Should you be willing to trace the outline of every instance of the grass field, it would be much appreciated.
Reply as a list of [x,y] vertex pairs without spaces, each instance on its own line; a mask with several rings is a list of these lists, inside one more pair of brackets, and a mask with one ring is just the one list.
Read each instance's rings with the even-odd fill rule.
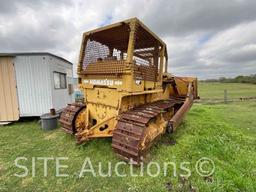
[[[91,173],[85,173],[83,178],[78,177],[84,161],[86,157],[90,157],[93,167],[97,173],[100,168],[98,163],[102,162],[102,169],[105,174],[108,170],[108,162],[115,164],[119,162],[118,158],[112,153],[111,146],[111,139],[99,139],[93,140],[82,146],[76,146],[73,137],[66,134],[59,129],[48,132],[43,132],[40,127],[37,121],[18,122],[8,126],[0,127],[0,191],[121,191],[224,191],[256,191],[256,112],[256,101],[247,101],[227,104],[208,105],[206,104],[195,104],[187,116],[184,122],[174,134],[162,137],[158,144],[152,148],[149,159],[162,165],[166,162],[173,162],[178,165],[185,161],[191,163],[187,166],[191,171],[191,176],[186,179],[178,175],[184,173],[178,168],[176,177],[173,174],[174,167],[170,166],[166,176],[161,172],[157,177],[151,177],[148,175],[133,177],[130,174],[130,165],[122,165],[120,172],[127,173],[127,177],[117,177],[115,174],[110,177],[101,177],[97,174],[95,178]],[[43,160],[36,160],[35,176],[32,178],[32,157],[66,157],[69,159],[61,162],[69,167],[60,171],[70,175],[67,177],[57,178],[55,175],[55,161],[49,159],[48,176],[44,177]],[[196,171],[195,167],[197,160],[203,157],[207,157],[213,160],[215,165],[215,171],[210,177],[202,177]],[[13,164],[17,157],[25,157],[29,160],[20,161],[20,164],[28,166],[29,172],[29,176],[22,178],[16,177],[14,173],[23,173],[24,171]],[[207,96],[206,88],[209,87],[209,91],[213,92],[210,87],[215,86],[225,87],[226,85],[200,85],[201,89],[201,94]],[[133,168],[134,174],[140,175],[140,168]],[[246,94],[252,90],[245,90]],[[157,169],[152,169],[153,173]],[[169,145],[175,142],[175,145]]]
[[213,83],[205,82],[200,82],[199,85],[199,94],[202,100],[215,100],[222,99],[223,101],[224,95],[224,90],[226,89],[227,91],[228,99],[236,99],[242,97],[249,97],[256,96],[256,85],[254,84],[231,83],[225,83],[211,82]]

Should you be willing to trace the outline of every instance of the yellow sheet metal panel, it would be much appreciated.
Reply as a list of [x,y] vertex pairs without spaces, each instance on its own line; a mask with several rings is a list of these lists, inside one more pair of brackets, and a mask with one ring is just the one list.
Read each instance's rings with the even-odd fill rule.
[[0,57],[0,121],[14,121],[19,119],[19,115],[18,104],[17,95],[16,84],[14,68],[13,63],[13,58],[11,57]]

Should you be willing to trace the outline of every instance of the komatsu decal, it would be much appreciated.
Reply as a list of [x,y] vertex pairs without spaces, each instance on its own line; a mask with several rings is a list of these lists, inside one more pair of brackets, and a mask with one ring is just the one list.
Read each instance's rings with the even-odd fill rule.
[[121,85],[123,84],[122,81],[118,80],[111,80],[107,79],[101,80],[92,79],[90,80],[86,79],[82,81],[87,84],[98,85],[112,86],[115,85]]

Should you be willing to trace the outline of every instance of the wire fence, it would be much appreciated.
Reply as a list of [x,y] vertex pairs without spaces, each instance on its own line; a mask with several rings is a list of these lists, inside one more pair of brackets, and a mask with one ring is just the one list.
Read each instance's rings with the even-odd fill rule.
[[242,102],[255,100],[256,102],[256,96],[241,97],[235,98],[229,98],[228,95],[225,95],[225,92],[223,98],[200,98],[200,99],[195,101],[195,103],[199,103],[214,104],[227,104],[233,102]]

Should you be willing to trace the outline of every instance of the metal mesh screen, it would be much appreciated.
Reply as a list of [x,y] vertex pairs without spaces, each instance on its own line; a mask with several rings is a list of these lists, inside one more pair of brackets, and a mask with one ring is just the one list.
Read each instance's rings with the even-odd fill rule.
[[90,63],[95,63],[99,60],[101,59],[102,60],[106,58],[109,54],[109,48],[107,46],[100,43],[96,41],[90,40],[90,38],[87,42],[86,47],[86,53],[84,58],[84,62],[83,65],[85,69]]
[[[83,61],[83,73],[93,75],[106,75],[122,73],[124,72],[126,66],[125,63],[127,56],[128,43],[129,41],[130,28],[129,24],[123,23],[115,27],[93,33],[89,35],[89,38],[86,43],[85,54]],[[157,81],[158,66],[159,56],[159,42],[145,29],[141,25],[137,24],[135,31],[135,37],[133,57],[133,64],[132,71],[133,69],[134,78],[138,79],[142,79],[150,81]]]
[[119,26],[97,32],[90,35],[88,40],[86,44],[85,54],[83,62],[83,69],[85,73],[93,73],[97,74],[122,72],[123,68],[121,64],[125,61],[127,55],[127,51],[129,39],[129,24],[122,24]]
[[136,36],[134,52],[134,62],[136,66],[135,69],[135,78],[138,78],[150,81],[157,81],[157,77],[158,69],[157,71],[158,66],[159,54],[159,42],[146,30],[141,26],[137,24],[135,35]]

